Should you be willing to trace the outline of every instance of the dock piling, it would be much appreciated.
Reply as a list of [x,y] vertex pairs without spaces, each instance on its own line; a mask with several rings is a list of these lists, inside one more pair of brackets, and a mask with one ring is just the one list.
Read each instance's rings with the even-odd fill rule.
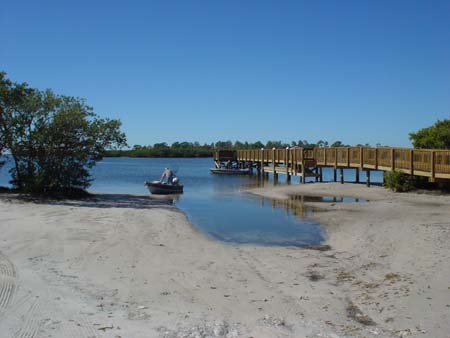
[[284,158],[286,173],[286,182],[289,183],[291,179],[291,177],[289,169],[289,147],[286,147],[285,152],[285,160]]
[[304,162],[301,167],[301,183],[304,184],[306,183],[305,171],[305,167]]
[[261,152],[260,155],[261,161],[260,166],[261,176],[264,177],[264,148],[261,148]]

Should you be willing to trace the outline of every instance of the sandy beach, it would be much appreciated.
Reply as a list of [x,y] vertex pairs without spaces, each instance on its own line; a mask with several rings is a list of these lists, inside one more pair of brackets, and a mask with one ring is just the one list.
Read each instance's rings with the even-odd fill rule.
[[422,194],[395,194],[380,187],[367,188],[363,185],[324,183],[253,189],[253,193],[287,203],[291,194],[368,198],[367,203],[310,203],[321,210],[313,215],[324,227],[330,249],[325,251],[287,247],[236,246],[215,241],[196,230],[184,214],[164,201],[143,196],[115,195],[97,195],[95,199],[84,201],[25,201],[4,193],[0,198],[0,338],[64,337],[77,338],[107,337],[118,338],[162,337],[243,337],[247,338],[292,337],[419,337],[450,338],[450,196]]

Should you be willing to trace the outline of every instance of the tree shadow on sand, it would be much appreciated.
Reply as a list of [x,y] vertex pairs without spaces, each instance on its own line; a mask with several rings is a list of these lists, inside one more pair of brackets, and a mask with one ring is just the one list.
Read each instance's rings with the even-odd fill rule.
[[118,194],[94,194],[88,197],[80,199],[56,199],[30,195],[6,194],[1,197],[2,200],[11,202],[16,201],[23,202],[27,202],[39,204],[55,205],[59,205],[77,207],[100,208],[118,208],[145,209],[171,207],[178,196],[152,196],[140,195]]

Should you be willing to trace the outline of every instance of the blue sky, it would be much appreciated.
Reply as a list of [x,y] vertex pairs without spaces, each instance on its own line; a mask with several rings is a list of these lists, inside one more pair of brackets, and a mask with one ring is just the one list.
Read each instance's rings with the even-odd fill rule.
[[25,1],[2,1],[0,9],[0,69],[6,71],[10,79],[43,89],[51,88],[59,93],[87,98],[98,114],[121,119],[130,144],[151,144],[155,142],[241,140],[337,140],[352,144],[367,143],[409,147],[408,133],[434,123],[437,119],[450,118],[450,1],[374,1],[261,1],[234,0],[187,1]]

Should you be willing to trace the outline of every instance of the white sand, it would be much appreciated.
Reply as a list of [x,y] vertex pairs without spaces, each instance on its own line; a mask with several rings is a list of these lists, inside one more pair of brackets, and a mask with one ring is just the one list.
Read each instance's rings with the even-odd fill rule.
[[[112,337],[116,338],[165,337],[419,337],[449,338],[450,327],[450,197],[391,193],[379,187],[366,188],[360,185],[310,184],[275,188],[255,189],[255,193],[273,197],[292,207],[295,203],[286,201],[288,194],[297,193],[367,197],[371,202],[358,204],[342,203],[319,204],[328,211],[314,214],[325,225],[332,250],[324,252],[294,248],[275,248],[251,246],[231,246],[212,240],[195,230],[182,213],[160,201],[134,196],[99,196],[98,201],[63,203],[33,203],[10,200],[4,195],[0,199],[0,338],[65,337]],[[361,324],[348,316],[346,310],[350,301],[377,324],[370,326]]]

